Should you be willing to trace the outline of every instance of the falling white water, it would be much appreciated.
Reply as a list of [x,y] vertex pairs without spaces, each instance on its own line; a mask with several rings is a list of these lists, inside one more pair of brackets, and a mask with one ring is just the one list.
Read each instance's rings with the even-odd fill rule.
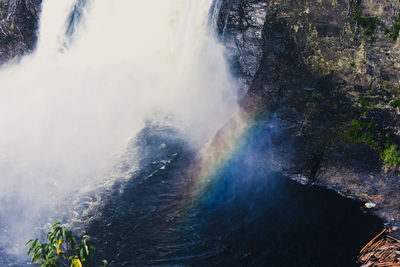
[[93,0],[88,3],[85,18],[67,49],[64,45],[66,41],[66,22],[75,0],[44,0],[37,49],[33,54],[24,58],[20,64],[5,67],[0,72],[0,250],[7,248],[7,253],[18,254],[25,250],[23,243],[34,233],[35,227],[57,216],[58,210],[67,208],[77,189],[96,183],[107,178],[108,172],[124,149],[127,143],[143,126],[144,120],[156,109],[166,114],[172,114],[177,125],[190,139],[193,144],[200,145],[211,138],[220,125],[227,120],[235,108],[235,90],[227,71],[222,48],[215,40],[207,27],[208,15],[213,0],[155,0],[151,1],[135,0]]

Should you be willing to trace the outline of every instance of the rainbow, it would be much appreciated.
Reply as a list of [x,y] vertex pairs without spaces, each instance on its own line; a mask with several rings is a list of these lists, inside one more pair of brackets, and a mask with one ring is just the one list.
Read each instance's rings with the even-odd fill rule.
[[199,167],[191,175],[193,181],[190,189],[189,189],[192,201],[195,201],[202,196],[207,187],[211,185],[215,180],[219,172],[244,144],[246,135],[254,124],[254,119],[249,115],[242,112],[237,112],[217,133],[213,140],[200,152],[198,164]]
[[248,139],[257,124],[258,112],[247,112],[242,109],[236,111],[232,117],[223,125],[213,138],[203,149],[199,151],[197,156],[190,165],[186,168],[185,181],[178,184],[176,190],[183,193],[184,197],[180,207],[180,218],[176,222],[179,224],[184,224],[191,211],[196,208],[197,204],[202,202],[204,196],[217,186],[222,174],[226,168],[237,155],[243,151],[248,143]]
[[[206,193],[217,185],[221,174],[232,159],[240,153],[246,145],[249,136],[256,125],[257,119],[256,112],[247,112],[240,110],[235,112],[231,119],[225,123],[221,129],[216,134],[212,140],[198,153],[198,157],[190,164],[186,170],[186,181],[178,185],[177,191],[184,192],[184,198],[179,209],[179,215],[174,224],[183,225],[187,223],[186,219],[190,217],[190,213],[195,209],[197,204],[201,202]],[[166,237],[160,237],[163,238],[171,239],[170,234],[176,235],[170,232]]]

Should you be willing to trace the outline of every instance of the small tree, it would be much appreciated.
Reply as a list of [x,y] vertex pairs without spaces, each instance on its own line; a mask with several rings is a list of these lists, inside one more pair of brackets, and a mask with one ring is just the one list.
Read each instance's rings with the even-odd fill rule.
[[[28,257],[32,253],[31,263],[37,263],[41,267],[57,267],[61,266],[80,267],[86,266],[92,260],[95,250],[96,250],[94,246],[88,244],[89,236],[85,235],[78,241],[71,231],[66,229],[59,221],[52,224],[52,231],[48,232],[47,235],[48,243],[43,243],[38,239],[31,239],[25,244],[30,246],[27,252]],[[103,267],[104,267],[108,264],[106,260],[103,260]]]
[[398,150],[398,146],[396,144],[387,142],[386,147],[381,156],[381,157],[385,164],[392,167],[397,167],[399,164],[400,166],[400,154]]

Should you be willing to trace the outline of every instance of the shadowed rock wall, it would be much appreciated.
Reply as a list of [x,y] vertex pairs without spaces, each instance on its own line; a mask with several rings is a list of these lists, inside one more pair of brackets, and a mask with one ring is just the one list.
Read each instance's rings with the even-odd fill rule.
[[[313,182],[336,190],[346,195],[377,204],[373,211],[395,225],[400,220],[400,197],[399,170],[387,155],[396,156],[399,151],[400,122],[399,118],[400,96],[399,80],[400,76],[400,54],[398,32],[400,28],[400,2],[396,0],[373,1],[368,0],[223,0],[218,20],[219,35],[227,48],[228,57],[232,64],[232,69],[242,84],[241,104],[245,110],[261,113],[276,112],[279,131],[273,138],[275,144],[269,152],[270,161],[274,168],[303,183]],[[392,154],[388,154],[388,147],[394,147]]]
[[41,0],[0,0],[0,63],[4,63],[6,61],[22,55],[27,52],[32,50],[35,45],[36,39],[36,32],[38,25],[41,4]]

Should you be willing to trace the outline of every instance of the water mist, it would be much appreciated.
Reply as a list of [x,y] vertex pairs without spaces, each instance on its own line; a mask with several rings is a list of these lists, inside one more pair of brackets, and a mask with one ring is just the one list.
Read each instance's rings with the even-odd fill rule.
[[[106,181],[128,142],[143,126],[145,119],[156,111],[173,117],[174,123],[194,146],[199,147],[210,139],[236,109],[235,86],[229,76],[223,54],[223,48],[217,42],[208,26],[208,18],[212,0],[158,0],[154,1],[128,0],[111,1],[105,0],[93,0],[81,5],[79,25],[77,20],[69,19],[76,3],[74,0],[44,0],[43,4],[37,49],[18,64],[5,66],[0,72],[0,189],[0,252],[19,255],[25,251],[24,243],[43,224],[57,218],[61,212],[68,212],[70,201],[79,198],[80,194],[92,186]],[[74,23],[72,32],[69,23]]]

